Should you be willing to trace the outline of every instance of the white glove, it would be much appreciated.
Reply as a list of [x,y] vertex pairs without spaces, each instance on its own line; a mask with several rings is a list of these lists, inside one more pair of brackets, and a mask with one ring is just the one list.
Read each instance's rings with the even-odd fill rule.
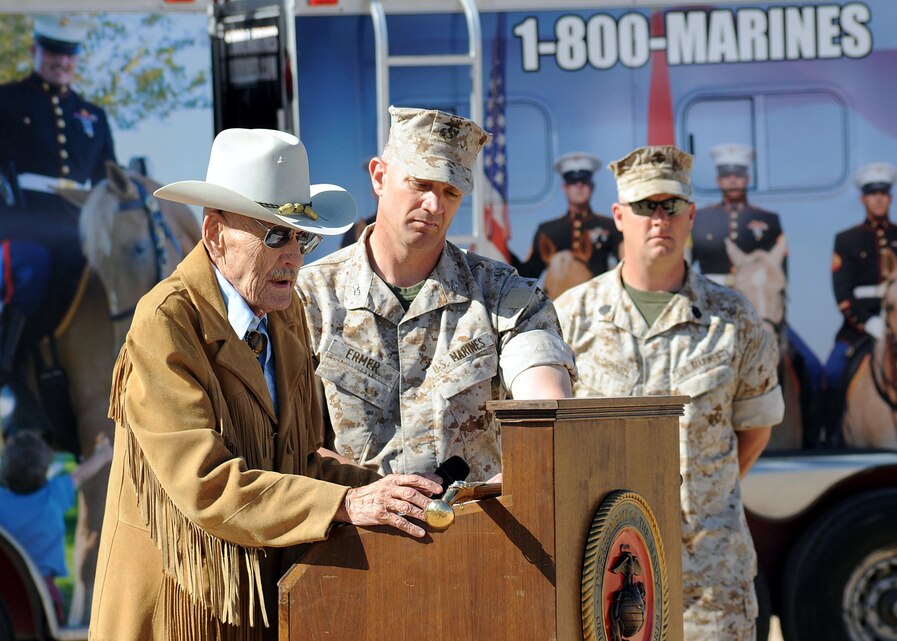
[[864,327],[865,333],[873,337],[878,341],[882,339],[884,331],[884,325],[880,316],[872,316],[865,322]]

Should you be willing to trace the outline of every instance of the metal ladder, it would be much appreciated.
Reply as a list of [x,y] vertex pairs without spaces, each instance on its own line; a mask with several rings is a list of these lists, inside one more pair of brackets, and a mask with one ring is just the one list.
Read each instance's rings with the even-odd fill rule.
[[[370,11],[373,23],[375,47],[377,117],[377,153],[382,152],[387,139],[390,121],[388,110],[390,103],[390,68],[398,67],[469,66],[471,83],[469,115],[477,123],[483,126],[483,100],[482,43],[479,11],[474,0],[459,0],[465,15],[469,41],[468,54],[390,55],[386,14],[381,0],[370,0]],[[475,189],[471,197],[472,229],[470,236],[454,236],[449,239],[456,243],[474,243],[480,241],[482,232],[483,202],[482,190]],[[482,155],[477,157],[474,173],[476,183],[481,182],[483,174]]]

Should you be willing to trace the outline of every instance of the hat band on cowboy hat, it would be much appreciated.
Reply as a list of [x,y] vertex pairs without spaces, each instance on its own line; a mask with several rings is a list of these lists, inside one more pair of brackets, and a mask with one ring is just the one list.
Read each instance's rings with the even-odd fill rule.
[[322,235],[338,235],[350,229],[355,220],[356,206],[354,199],[344,188],[330,184],[310,185],[307,153],[300,140],[294,136],[280,131],[263,129],[227,129],[220,132],[213,143],[205,181],[180,181],[159,188],[153,195],[163,199],[235,213],[271,223]]

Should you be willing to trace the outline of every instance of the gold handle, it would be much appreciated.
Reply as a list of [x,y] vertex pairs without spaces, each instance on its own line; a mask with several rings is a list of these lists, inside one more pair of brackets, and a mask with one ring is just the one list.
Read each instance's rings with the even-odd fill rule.
[[446,529],[454,522],[455,514],[452,506],[458,503],[496,497],[501,495],[502,483],[487,483],[483,482],[471,483],[456,481],[450,485],[441,499],[434,499],[430,501],[425,510],[425,518],[428,524],[435,529],[440,531]]

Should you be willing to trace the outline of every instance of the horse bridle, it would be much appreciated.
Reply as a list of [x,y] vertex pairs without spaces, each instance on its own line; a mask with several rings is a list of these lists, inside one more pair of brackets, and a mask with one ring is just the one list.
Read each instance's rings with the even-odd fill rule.
[[[155,198],[150,195],[145,187],[133,177],[129,179],[138,192],[138,198],[121,202],[118,209],[119,213],[136,209],[142,209],[146,213],[150,236],[153,246],[156,269],[155,282],[161,282],[169,262],[169,253],[166,247],[166,239],[171,242],[179,254],[183,255],[182,249],[172,229],[165,219]],[[115,313],[110,313],[109,317],[114,323],[132,317],[136,309],[135,305]]]

